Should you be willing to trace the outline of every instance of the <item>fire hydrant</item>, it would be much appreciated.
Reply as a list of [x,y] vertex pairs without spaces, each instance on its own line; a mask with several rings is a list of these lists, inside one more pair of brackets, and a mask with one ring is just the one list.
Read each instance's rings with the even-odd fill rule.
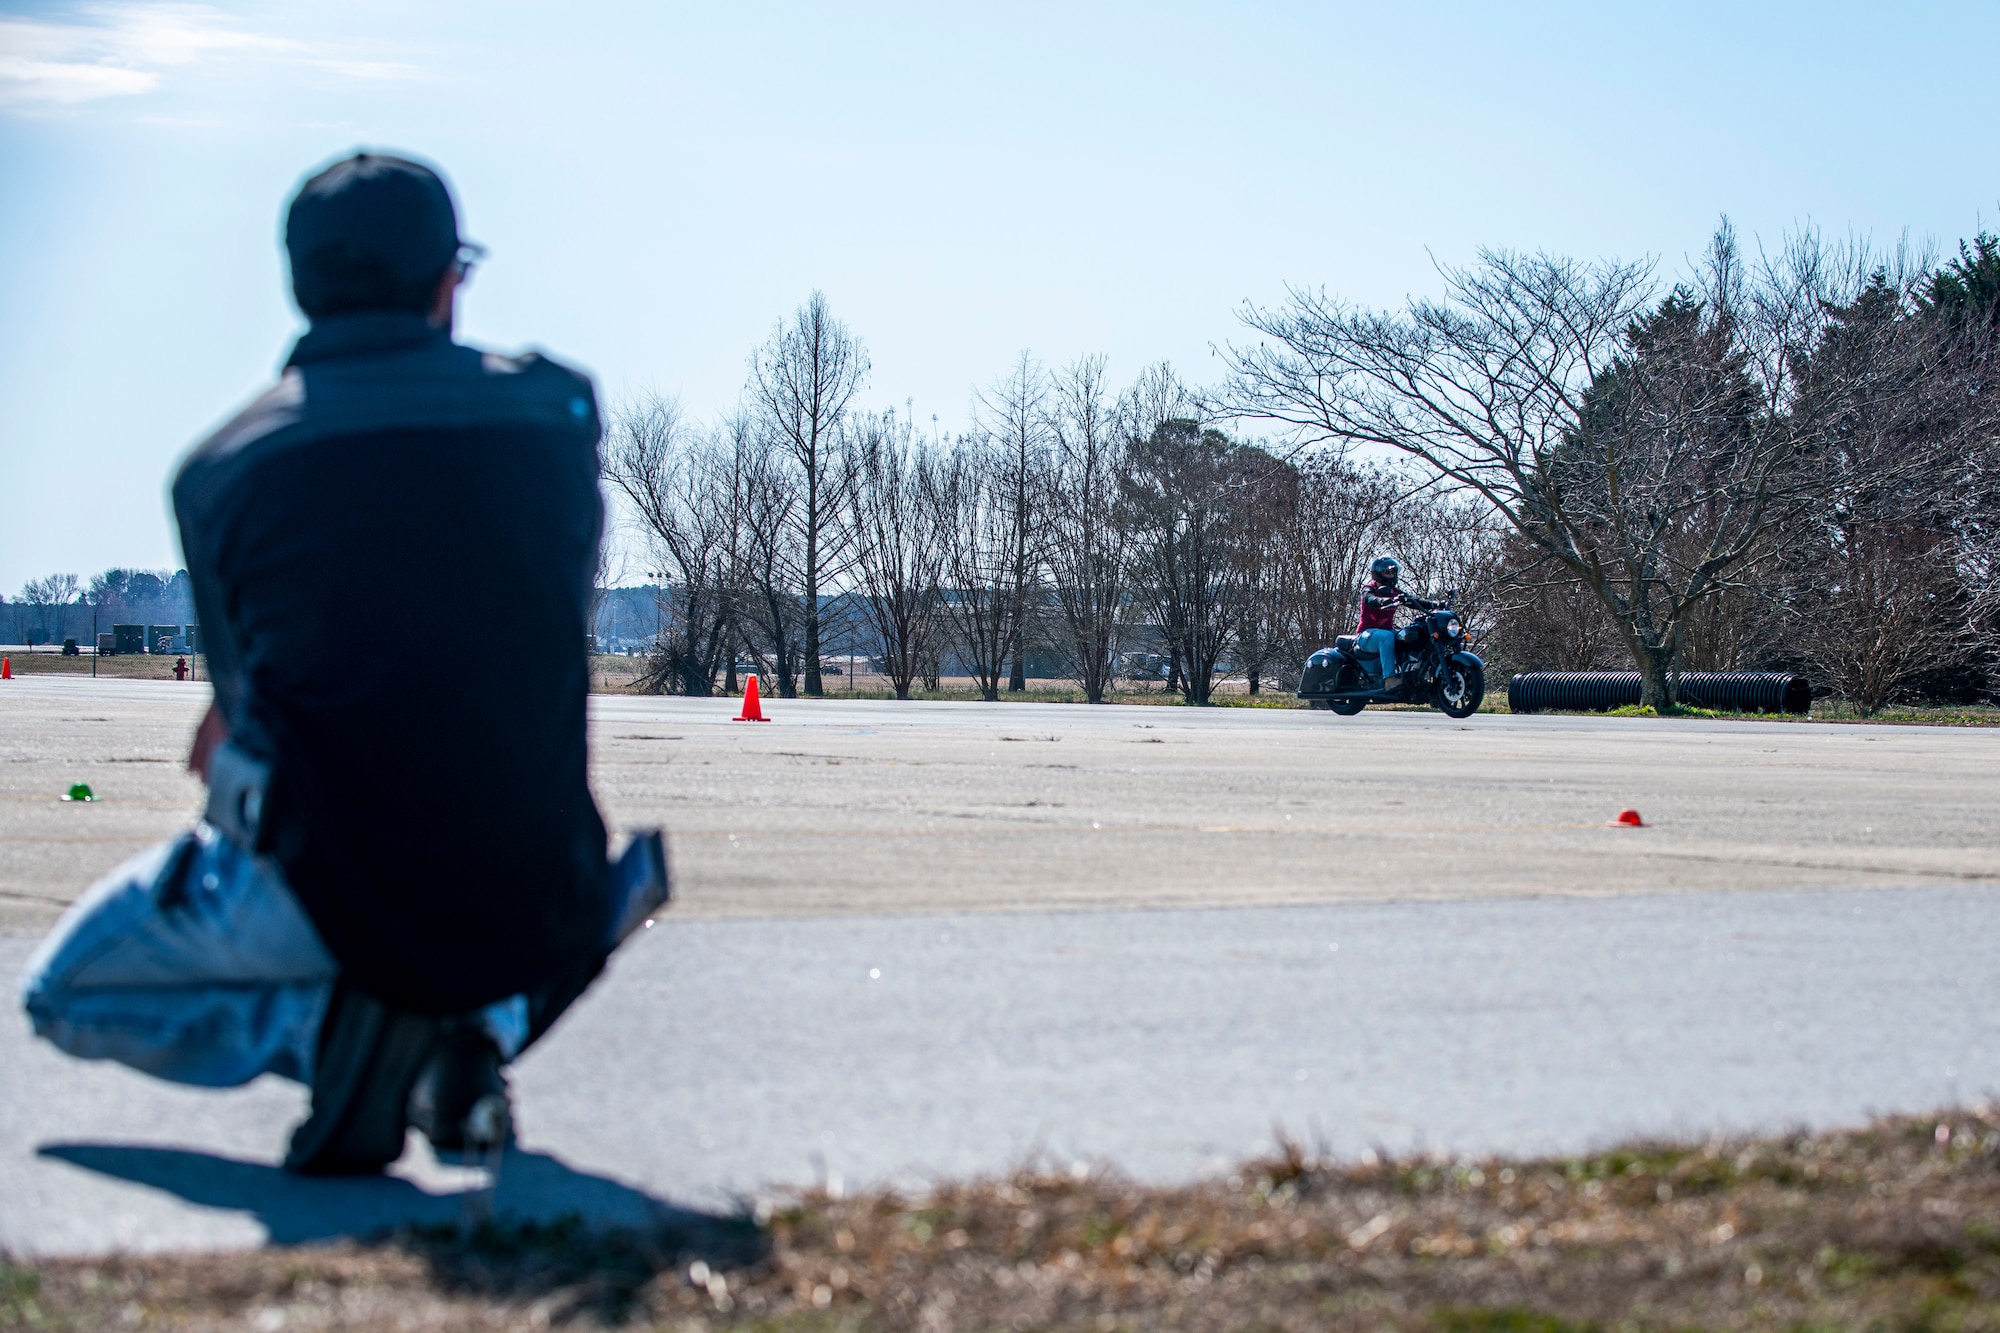
[[173,670],[174,678],[178,681],[184,681],[188,678],[189,672],[188,662],[185,656],[179,656],[176,660]]

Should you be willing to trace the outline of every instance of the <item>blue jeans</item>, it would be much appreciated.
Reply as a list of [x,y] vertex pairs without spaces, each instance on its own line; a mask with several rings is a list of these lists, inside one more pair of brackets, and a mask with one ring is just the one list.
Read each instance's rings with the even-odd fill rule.
[[1395,632],[1388,629],[1368,629],[1359,632],[1357,647],[1363,653],[1372,651],[1378,654],[1381,664],[1381,675],[1385,679],[1395,673]]
[[[173,841],[147,850],[110,872],[77,901],[32,955],[21,984],[21,998],[37,1035],[83,1059],[108,1059],[173,1082],[212,1087],[237,1086],[268,1072],[310,1083],[318,1033],[338,968],[273,862],[245,851],[203,823]],[[481,1021],[505,1058],[517,1054],[528,1036],[528,1003],[519,995],[480,1010]]]

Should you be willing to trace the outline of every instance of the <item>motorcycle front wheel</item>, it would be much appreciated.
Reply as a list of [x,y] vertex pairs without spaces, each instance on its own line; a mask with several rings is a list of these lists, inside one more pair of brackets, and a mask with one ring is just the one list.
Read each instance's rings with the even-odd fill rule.
[[1456,719],[1466,717],[1477,711],[1483,699],[1485,688],[1483,668],[1448,661],[1443,664],[1437,688],[1436,706],[1448,716]]

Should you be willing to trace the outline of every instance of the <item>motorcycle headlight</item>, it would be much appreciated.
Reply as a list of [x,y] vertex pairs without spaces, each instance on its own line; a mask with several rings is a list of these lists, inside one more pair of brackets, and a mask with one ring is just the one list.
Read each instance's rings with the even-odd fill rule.
[[1455,617],[1446,622],[1444,628],[1447,636],[1453,638],[1459,637],[1462,633],[1462,622]]

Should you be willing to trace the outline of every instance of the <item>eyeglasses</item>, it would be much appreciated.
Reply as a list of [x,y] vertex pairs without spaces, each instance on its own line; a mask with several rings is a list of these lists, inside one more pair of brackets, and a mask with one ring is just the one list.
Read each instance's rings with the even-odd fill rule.
[[486,246],[475,243],[462,241],[459,245],[452,261],[452,265],[460,283],[468,281],[475,266],[484,260],[488,253]]

